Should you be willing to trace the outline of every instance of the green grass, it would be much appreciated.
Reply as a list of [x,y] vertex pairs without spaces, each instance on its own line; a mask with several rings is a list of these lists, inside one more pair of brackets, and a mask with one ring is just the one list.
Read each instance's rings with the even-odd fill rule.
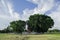
[[26,35],[14,34],[0,34],[0,40],[60,40],[60,34],[46,34],[34,35]]

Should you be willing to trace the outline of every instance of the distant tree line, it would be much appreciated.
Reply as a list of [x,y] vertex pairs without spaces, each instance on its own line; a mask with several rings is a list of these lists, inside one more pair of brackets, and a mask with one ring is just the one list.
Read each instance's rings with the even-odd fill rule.
[[48,30],[48,33],[56,33],[60,32],[60,30],[58,29],[54,29],[52,30]]
[[0,30],[0,32],[4,33],[5,31],[7,33],[12,32],[21,33],[25,31],[25,27],[27,23],[28,27],[28,30],[26,31],[31,32],[43,33],[48,31],[48,29],[53,27],[54,23],[53,19],[49,16],[40,14],[33,14],[35,15],[31,15],[29,18],[29,20],[25,21],[20,20],[16,21],[14,21],[10,22],[10,24],[6,29],[2,30]]
[[12,33],[13,31],[13,29],[8,26],[8,27],[2,30],[0,30],[0,33]]

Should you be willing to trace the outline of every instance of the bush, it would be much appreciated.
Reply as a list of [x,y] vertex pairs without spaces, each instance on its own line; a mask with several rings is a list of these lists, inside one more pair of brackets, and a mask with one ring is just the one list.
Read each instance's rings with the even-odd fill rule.
[[53,33],[60,32],[60,30],[56,29],[52,30],[48,30],[49,33]]

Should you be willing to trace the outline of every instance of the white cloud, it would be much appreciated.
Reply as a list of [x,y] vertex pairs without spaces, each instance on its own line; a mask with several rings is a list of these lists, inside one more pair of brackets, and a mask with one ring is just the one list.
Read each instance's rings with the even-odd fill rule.
[[[25,20],[28,20],[30,15],[33,15],[34,10],[33,12],[33,10],[25,9],[24,11],[23,9],[23,14],[21,19],[27,21]],[[22,19],[22,18],[23,18],[24,19]]]
[[60,6],[59,6],[56,11],[52,12],[49,16],[51,16],[53,19],[55,23],[53,28],[51,29],[60,29]]
[[6,28],[9,24],[9,22],[16,20],[19,20],[20,19],[20,15],[16,12],[15,12],[11,3],[7,0],[0,0],[0,29],[2,29]]
[[47,11],[51,9],[54,5],[54,0],[30,0],[30,2],[32,2],[38,5],[34,10],[34,14],[39,13],[43,14]]

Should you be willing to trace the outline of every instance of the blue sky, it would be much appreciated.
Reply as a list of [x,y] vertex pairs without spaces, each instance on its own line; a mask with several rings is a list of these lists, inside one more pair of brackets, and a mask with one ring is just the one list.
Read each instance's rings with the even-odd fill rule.
[[26,21],[26,19],[27,21],[30,15],[39,14],[45,14],[49,16],[53,19],[55,23],[53,28],[51,29],[60,29],[60,0],[0,0],[0,29],[3,29],[7,27],[11,21],[22,20]]
[[29,2],[25,0],[12,0],[12,2],[14,6],[14,10],[21,13],[22,15],[22,11],[27,8],[30,9],[34,9],[37,5],[31,2]]

